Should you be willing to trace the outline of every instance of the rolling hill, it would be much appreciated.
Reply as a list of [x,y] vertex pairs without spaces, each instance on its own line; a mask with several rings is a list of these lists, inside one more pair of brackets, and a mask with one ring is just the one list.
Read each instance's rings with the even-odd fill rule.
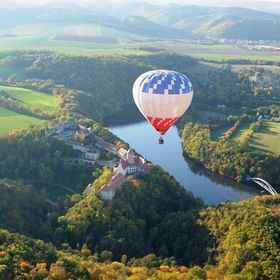
[[91,10],[99,11],[115,17],[129,17],[136,16],[144,18],[159,25],[190,33],[195,36],[202,37],[209,36],[211,37],[233,39],[258,40],[280,40],[280,15],[258,10],[239,7],[217,7],[191,6],[174,4],[166,5],[155,5],[147,3],[126,3],[121,5],[119,4],[105,5],[91,6]]
[[272,14],[251,10],[244,8],[215,8],[192,6],[187,7],[187,6],[179,8],[178,6],[173,8],[164,8],[160,9],[152,15],[155,21],[165,25],[171,26],[178,29],[187,30],[197,35],[231,39],[260,40],[280,40],[280,17]]
[[0,36],[28,36],[36,34],[37,35],[42,35],[42,33],[48,33],[48,35],[54,35],[60,32],[64,33],[66,28],[70,26],[81,25],[92,25],[112,28],[113,30],[117,30],[127,32],[126,36],[129,37],[130,34],[134,34],[144,36],[150,38],[182,38],[189,37],[190,33],[184,30],[176,28],[164,26],[151,20],[147,17],[139,16],[137,13],[123,16],[108,9],[103,11],[103,7],[99,9],[87,9],[71,4],[52,4],[50,5],[30,8],[10,9],[4,9],[0,10]]
[[69,4],[51,4],[32,8],[28,7],[24,8],[12,9],[4,8],[0,10],[0,26],[1,30],[0,34],[19,35],[20,26],[29,26],[32,30],[32,27],[42,30],[48,30],[49,35],[55,35],[68,26],[79,25],[97,25],[128,33],[127,37],[131,34],[141,35],[149,38],[174,39],[188,39],[206,37],[233,39],[256,40],[276,40],[280,41],[280,15],[245,8],[235,7],[211,7],[178,5],[174,4],[166,5],[155,5],[146,3],[102,4],[90,3],[83,7],[67,3]]
[[[124,4],[121,9],[118,9],[117,11],[125,15],[130,14],[136,14],[147,18],[150,20],[162,25],[186,31],[199,36],[208,36],[220,38],[235,39],[258,40],[280,40],[280,16],[275,14],[253,10],[245,8],[233,7],[213,7],[191,6],[170,5],[166,6],[159,6],[143,4],[137,4],[137,6],[130,4]],[[116,9],[112,10],[116,13]]]

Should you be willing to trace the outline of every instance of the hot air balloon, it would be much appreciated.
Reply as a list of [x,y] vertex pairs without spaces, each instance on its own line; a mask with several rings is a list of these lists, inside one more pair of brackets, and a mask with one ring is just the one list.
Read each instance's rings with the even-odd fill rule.
[[190,105],[193,97],[193,87],[188,77],[178,72],[167,70],[155,70],[144,73],[137,78],[133,85],[133,98],[139,110],[153,127],[157,131],[161,134],[159,141],[159,144],[163,144],[163,138],[162,137],[173,124],[183,115]]

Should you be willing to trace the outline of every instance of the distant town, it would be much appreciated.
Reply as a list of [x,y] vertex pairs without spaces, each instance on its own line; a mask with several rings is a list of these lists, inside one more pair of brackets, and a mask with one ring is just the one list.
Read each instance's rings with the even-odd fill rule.
[[259,51],[280,51],[280,41],[272,40],[274,41],[268,40],[257,40],[255,41],[251,40],[233,39],[219,38],[209,37],[209,36],[202,39],[196,41],[197,44],[233,44],[245,49]]

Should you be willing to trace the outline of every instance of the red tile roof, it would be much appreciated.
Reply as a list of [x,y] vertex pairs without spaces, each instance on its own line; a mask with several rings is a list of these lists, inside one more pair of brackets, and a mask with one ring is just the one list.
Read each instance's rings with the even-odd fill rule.
[[116,175],[112,177],[109,183],[103,186],[100,190],[101,191],[109,192],[113,190],[116,190],[120,185],[126,181],[126,176],[125,176],[121,173],[117,173]]

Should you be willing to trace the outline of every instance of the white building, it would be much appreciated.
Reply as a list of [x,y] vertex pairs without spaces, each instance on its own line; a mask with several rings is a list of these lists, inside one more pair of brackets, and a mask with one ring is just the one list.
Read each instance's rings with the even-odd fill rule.
[[126,180],[126,176],[132,175],[135,174],[144,174],[148,173],[148,165],[146,161],[142,158],[138,156],[135,156],[133,151],[134,150],[130,149],[125,153],[124,152],[124,148],[123,155],[126,154],[124,158],[121,158],[118,164],[113,170],[115,175],[114,175],[109,183],[105,185],[100,189],[99,194],[103,200],[112,200],[117,190],[121,188],[121,186]]
[[89,152],[90,150],[89,148],[79,143],[72,143],[72,148],[75,150],[77,150],[83,153]]
[[129,149],[126,154],[126,157],[121,159],[118,164],[114,169],[114,172],[119,173],[117,172],[124,174],[122,175],[128,176],[133,174],[142,173],[147,173],[148,171],[148,165],[146,161],[142,158],[138,156],[135,156],[133,150],[131,149]]
[[100,153],[97,151],[89,151],[85,153],[85,158],[91,160],[98,160],[100,156]]

